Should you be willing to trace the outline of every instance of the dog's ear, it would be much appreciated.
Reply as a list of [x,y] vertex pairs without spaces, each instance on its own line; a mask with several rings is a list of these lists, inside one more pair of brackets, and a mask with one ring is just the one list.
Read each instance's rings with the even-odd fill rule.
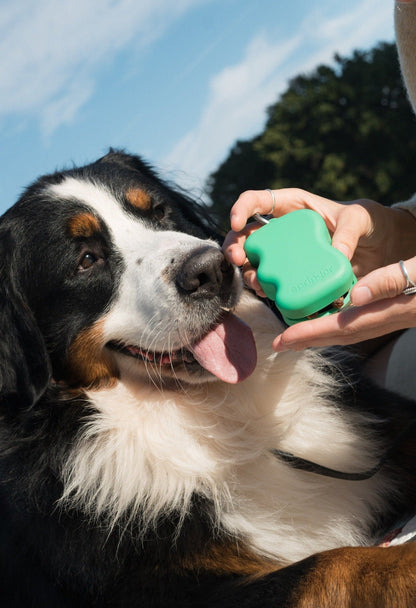
[[32,314],[17,286],[14,267],[14,240],[9,230],[0,227],[0,408],[11,405],[21,407],[27,407],[35,404],[46,390],[51,376],[49,360],[43,338]]
[[107,154],[96,161],[97,163],[114,164],[121,166],[126,169],[139,172],[143,174],[148,175],[154,178],[154,173],[150,167],[142,158],[119,149],[110,148]]

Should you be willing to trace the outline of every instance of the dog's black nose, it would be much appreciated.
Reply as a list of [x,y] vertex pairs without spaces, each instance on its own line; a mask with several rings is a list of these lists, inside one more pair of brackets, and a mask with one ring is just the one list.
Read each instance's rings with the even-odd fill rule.
[[178,289],[180,293],[197,298],[208,298],[216,296],[220,294],[223,286],[231,281],[233,276],[234,270],[232,266],[224,257],[221,250],[210,246],[197,249],[192,252],[183,260],[176,274],[175,281]]

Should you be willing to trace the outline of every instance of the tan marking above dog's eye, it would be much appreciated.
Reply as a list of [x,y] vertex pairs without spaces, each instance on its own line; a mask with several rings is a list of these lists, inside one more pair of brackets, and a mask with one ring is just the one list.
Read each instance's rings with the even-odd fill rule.
[[88,238],[100,232],[100,223],[98,219],[91,213],[84,212],[86,213],[80,213],[72,217],[68,221],[67,226],[70,236],[77,238]]
[[127,191],[125,195],[128,202],[133,206],[141,210],[146,211],[150,209],[152,202],[151,196],[146,192],[138,188],[132,188]]

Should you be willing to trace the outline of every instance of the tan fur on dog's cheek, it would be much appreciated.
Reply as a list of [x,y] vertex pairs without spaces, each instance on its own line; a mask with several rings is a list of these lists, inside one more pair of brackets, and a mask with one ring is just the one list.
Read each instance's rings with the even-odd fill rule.
[[104,321],[102,320],[90,327],[83,330],[72,343],[70,347],[67,362],[68,376],[64,379],[72,386],[79,386],[91,388],[96,388],[106,386],[111,386],[115,384],[119,376],[118,369],[110,352],[104,349],[103,330]]

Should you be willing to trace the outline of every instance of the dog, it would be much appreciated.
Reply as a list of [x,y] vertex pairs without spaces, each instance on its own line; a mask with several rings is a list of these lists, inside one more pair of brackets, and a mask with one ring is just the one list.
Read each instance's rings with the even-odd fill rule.
[[[416,605],[416,551],[414,543],[388,548],[375,546],[380,537],[416,507],[416,448],[411,426],[415,418],[414,404],[368,385],[353,368],[314,352],[273,354],[270,340],[284,327],[273,309],[243,288],[240,272],[223,258],[218,232],[205,209],[165,182],[140,158],[112,148],[104,157],[86,166],[40,177],[0,219],[0,480],[0,601],[7,607],[130,607],[162,608],[211,607],[406,607]],[[368,478],[352,479],[373,468]]]

